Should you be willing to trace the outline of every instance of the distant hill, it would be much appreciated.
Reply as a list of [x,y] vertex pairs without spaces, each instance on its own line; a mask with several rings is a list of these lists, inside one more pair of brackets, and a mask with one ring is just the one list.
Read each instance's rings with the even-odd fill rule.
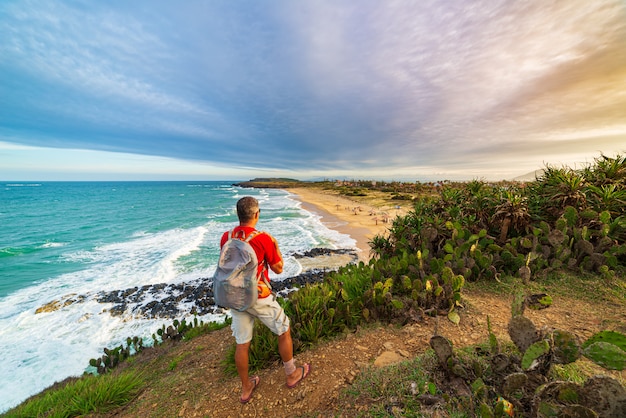
[[251,188],[282,188],[297,187],[306,183],[299,180],[287,178],[257,178],[247,181],[241,182],[233,184],[235,186]]
[[516,181],[532,181],[536,180],[536,178],[541,176],[544,172],[546,170],[542,169],[539,169],[532,172],[516,177],[511,180]]

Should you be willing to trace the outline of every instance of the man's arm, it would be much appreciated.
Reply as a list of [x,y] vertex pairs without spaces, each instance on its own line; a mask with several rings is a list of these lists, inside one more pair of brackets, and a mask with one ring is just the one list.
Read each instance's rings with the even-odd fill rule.
[[271,265],[270,264],[270,268],[274,273],[278,274],[282,273],[284,265],[284,261],[276,240],[274,237],[268,234],[270,237],[275,248],[276,252],[279,257],[279,261]]

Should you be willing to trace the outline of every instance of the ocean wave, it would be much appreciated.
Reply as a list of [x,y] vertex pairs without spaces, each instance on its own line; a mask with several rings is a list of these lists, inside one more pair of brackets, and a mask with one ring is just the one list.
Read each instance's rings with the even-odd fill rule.
[[42,243],[41,248],[55,248],[62,247],[67,245],[67,243],[59,242],[47,242],[43,244]]
[[10,247],[0,248],[0,258],[4,257],[8,257],[21,256],[33,253],[41,250],[41,248],[45,248],[42,246],[28,246],[24,247]]

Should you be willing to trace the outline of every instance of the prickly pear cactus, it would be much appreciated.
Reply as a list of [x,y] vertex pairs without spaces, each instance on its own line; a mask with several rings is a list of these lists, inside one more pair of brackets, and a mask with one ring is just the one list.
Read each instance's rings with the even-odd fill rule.
[[453,357],[453,352],[451,343],[443,336],[436,335],[430,338],[430,347],[434,350],[440,365],[444,368],[447,368],[449,359]]
[[553,361],[560,364],[566,364],[574,362],[581,356],[581,350],[579,340],[577,336],[570,332],[559,330],[554,330],[551,334]]
[[584,349],[583,354],[597,364],[608,369],[615,370],[624,370],[626,367],[626,352],[615,345],[607,342],[599,341],[588,346]]
[[555,229],[550,231],[547,238],[549,243],[554,247],[560,246],[564,242],[566,237],[564,233],[557,229]]
[[521,316],[524,314],[525,306],[526,308],[524,292],[520,291],[519,291],[515,293],[513,301],[511,307],[512,317]]
[[596,411],[602,417],[621,418],[626,417],[626,389],[616,380],[607,376],[594,376],[586,381],[583,386],[582,397],[583,398],[581,404]]
[[522,279],[523,283],[527,284],[530,282],[531,274],[531,269],[526,265],[522,266],[518,269],[518,274],[521,279]]
[[591,418],[600,417],[596,412],[589,408],[581,405],[568,405],[561,408],[559,416],[566,417],[572,417]]
[[520,372],[516,372],[509,375],[505,377],[502,389],[504,396],[508,397],[512,395],[517,391],[521,391],[528,381],[528,376],[524,373]]
[[519,315],[514,317],[509,321],[508,328],[509,335],[520,352],[524,353],[531,345],[539,340],[539,336],[536,328],[533,322],[524,316]]
[[552,303],[552,299],[550,295],[543,293],[539,294],[535,294],[529,295],[525,298],[525,305],[531,309],[536,310],[546,309],[546,308],[550,307]]
[[626,351],[626,335],[622,334],[618,332],[614,331],[605,330],[597,333],[592,336],[583,343],[583,348],[585,348],[592,344],[596,342],[606,342],[617,346],[622,350]]
[[542,364],[542,358],[547,355],[550,351],[550,345],[547,340],[542,340],[532,344],[524,353],[522,358],[521,365],[523,369],[528,371],[538,369]]

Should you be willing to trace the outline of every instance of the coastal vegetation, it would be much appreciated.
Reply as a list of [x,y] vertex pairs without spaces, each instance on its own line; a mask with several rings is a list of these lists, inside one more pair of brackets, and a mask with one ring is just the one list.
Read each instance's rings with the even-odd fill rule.
[[[305,347],[366,322],[406,323],[417,320],[423,315],[445,315],[456,324],[461,320],[456,308],[462,304],[461,293],[466,281],[498,281],[502,275],[518,277],[523,285],[529,285],[532,280],[541,280],[564,269],[578,273],[583,281],[585,274],[594,273],[610,284],[623,273],[626,261],[626,158],[619,156],[614,159],[602,156],[594,166],[578,171],[568,168],[548,167],[536,181],[528,184],[487,184],[476,180],[463,185],[442,185],[437,199],[430,196],[416,198],[413,212],[395,220],[387,236],[377,236],[370,242],[374,256],[368,264],[350,265],[328,275],[323,283],[305,287],[284,302],[285,309],[294,322],[293,332],[296,345]],[[559,331],[541,335],[522,313],[527,305],[541,310],[551,305],[551,295],[527,295],[521,288],[508,330],[523,360],[515,368],[526,384],[531,364],[541,358],[543,376],[550,370],[551,362],[568,363],[575,361],[583,350],[577,336]],[[603,337],[601,346],[586,347],[587,356],[607,367],[623,370],[626,363],[626,337],[618,333],[610,343]],[[271,334],[260,325],[255,331],[258,336],[251,349],[251,357],[269,362],[276,360]],[[447,363],[452,358],[452,348],[441,342],[432,348],[449,354],[438,354],[441,366],[458,378],[465,377],[468,385],[478,385],[477,380],[469,381],[467,376],[482,380],[484,376]],[[470,399],[483,416],[497,413],[503,406],[488,407],[486,393],[504,395],[501,382],[495,382],[487,389],[483,389],[483,398]],[[535,390],[548,379],[539,379],[530,392],[531,396],[514,399],[517,409],[528,414],[535,408]],[[549,409],[557,414],[566,408],[550,404]],[[491,355],[499,355],[497,343],[492,342]],[[517,343],[518,334],[523,334],[524,343]],[[503,371],[515,361],[508,359]],[[568,352],[571,356],[564,360],[562,352]],[[618,402],[626,401],[626,391]],[[590,403],[576,408],[591,408]]]
[[[513,343],[501,342],[492,328],[481,345],[454,349],[445,336],[434,331],[427,354],[383,370],[367,371],[343,393],[344,399],[368,398],[369,407],[361,416],[419,416],[437,411],[444,416],[503,416],[510,413],[519,416],[554,416],[577,413],[581,416],[617,416],[626,406],[623,382],[607,376],[600,378],[580,377],[577,368],[563,369],[583,356],[607,369],[623,370],[626,365],[626,337],[618,330],[606,330],[587,339],[559,329],[540,329],[524,315],[526,309],[548,309],[554,296],[545,289],[558,290],[563,279],[570,288],[592,289],[603,295],[613,292],[622,303],[626,297],[626,156],[602,156],[583,169],[547,166],[535,181],[490,183],[477,180],[465,183],[320,182],[306,186],[331,188],[347,196],[361,196],[376,192],[411,201],[413,209],[405,216],[396,217],[386,234],[374,237],[370,243],[373,258],[367,263],[351,264],[327,274],[320,283],[308,285],[280,300],[291,319],[295,349],[300,353],[326,340],[377,324],[400,326],[428,317],[441,318],[456,324],[463,320],[463,291],[469,286],[498,289],[504,285],[514,296],[507,333]],[[251,370],[262,369],[278,361],[276,339],[265,327],[257,326],[250,352]],[[177,322],[153,336],[155,346],[171,340],[187,339],[220,326]],[[59,407],[51,394],[63,389],[56,388],[40,394],[11,411],[6,416],[32,416],[32,402],[47,402],[48,411]],[[111,355],[93,361],[101,376],[84,378],[89,386],[111,374]],[[108,352],[126,353],[146,351],[135,339],[129,339],[128,345]],[[234,346],[223,359],[224,373],[234,375]],[[302,188],[302,182],[280,179],[271,183],[281,188],[290,182]],[[93,403],[92,411],[103,412],[109,409],[110,401],[102,404]],[[179,360],[173,359],[166,366],[174,372]],[[66,413],[48,416],[77,416]],[[119,395],[122,404],[128,394]],[[593,297],[592,290],[582,297]],[[134,386],[128,393],[138,393]],[[132,361],[129,355],[121,360]]]

